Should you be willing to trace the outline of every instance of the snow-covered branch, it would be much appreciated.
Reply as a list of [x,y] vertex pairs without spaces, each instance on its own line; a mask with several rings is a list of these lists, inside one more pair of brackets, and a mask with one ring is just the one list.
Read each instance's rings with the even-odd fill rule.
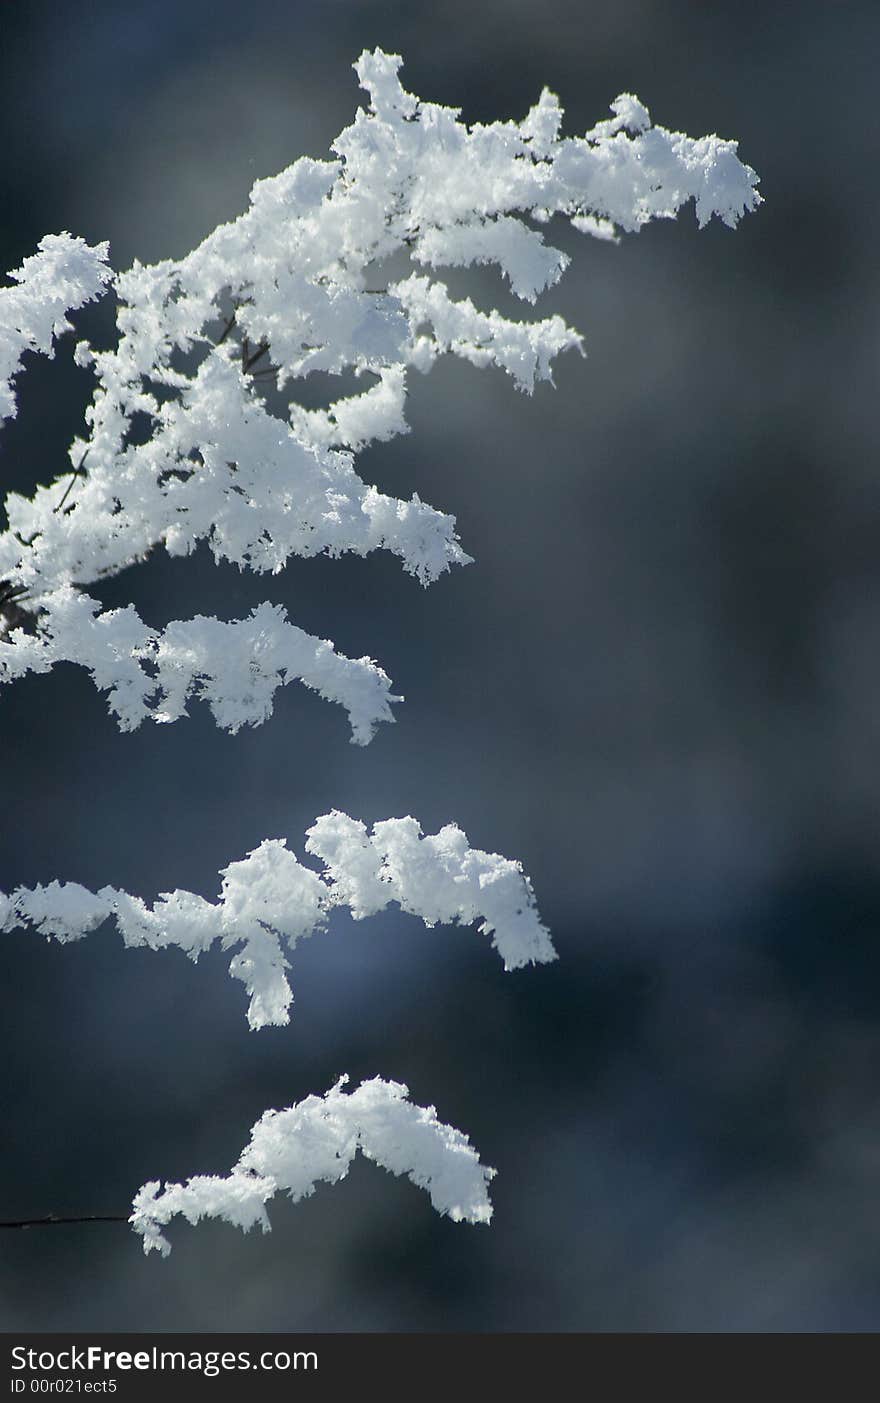
[[531,884],[519,862],[470,848],[465,833],[453,823],[426,837],[412,817],[376,822],[370,835],[365,825],[338,811],[320,817],[307,834],[306,850],[321,859],[325,868],[321,874],[301,864],[282,839],[266,840],[246,857],[222,870],[221,896],[215,904],[185,889],[161,894],[152,907],[129,893],[107,886],[95,894],[75,883],[53,883],[0,896],[0,932],[26,925],[62,943],[80,939],[112,917],[126,946],[162,949],[175,945],[194,960],[214,944],[235,952],[229,973],[244,984],[250,997],[247,1020],[253,1029],[287,1023],[293,996],[286,975],[288,955],[300,940],[325,927],[330,909],[346,906],[355,920],[379,913],[393,903],[431,927],[439,923],[480,924],[479,932],[489,936],[508,970],[557,958],[548,932],[539,919]]
[[319,1182],[337,1183],[346,1176],[357,1151],[395,1175],[406,1175],[415,1185],[426,1190],[436,1211],[458,1222],[489,1223],[492,1213],[487,1187],[496,1170],[483,1166],[465,1134],[437,1119],[435,1108],[412,1104],[407,1086],[375,1077],[348,1094],[342,1089],[349,1079],[345,1075],[323,1096],[310,1096],[286,1110],[267,1110],[252,1128],[250,1141],[227,1176],[195,1176],[183,1184],[145,1183],[133,1199],[132,1228],[142,1236],[145,1254],[155,1249],[166,1257],[172,1248],[162,1230],[178,1214],[194,1225],[205,1218],[220,1218],[246,1231],[258,1225],[265,1233],[271,1229],[264,1204],[279,1191],[286,1192],[294,1203],[312,1194]]
[[403,698],[392,694],[389,676],[371,658],[351,659],[337,653],[331,641],[315,638],[287,621],[284,607],[263,603],[246,619],[229,623],[207,616],[169,623],[161,633],[148,629],[133,607],[102,612],[99,602],[66,584],[44,598],[42,624],[38,636],[16,629],[0,653],[0,683],[33,672],[46,672],[59,661],[85,666],[98,687],[108,692],[110,709],[124,732],[136,729],[145,718],[168,723],[186,714],[188,700],[193,696],[207,701],[218,725],[234,734],[244,725],[256,726],[272,715],[274,692],[295,679],[325,698],[347,708],[354,744],[368,744],[379,722],[395,720],[389,707]]
[[[279,572],[291,556],[389,550],[425,585],[468,558],[456,536],[454,518],[418,500],[389,497],[357,475],[354,453],[406,431],[407,377],[448,352],[479,366],[498,365],[526,392],[551,376],[555,356],[582,343],[560,317],[521,322],[456,299],[427,269],[495,263],[516,295],[530,302],[559,279],[569,260],[534,227],[559,214],[585,233],[607,237],[674,214],[692,198],[701,225],[714,214],[730,225],[759,203],[754,172],[737,159],[735,142],[685,136],[652,126],[646,109],[629,94],[614,101],[614,116],[580,137],[561,138],[562,108],[546,89],[524,120],[466,126],[455,109],[421,101],[400,86],[400,58],[375,50],[354,65],[371,103],[335,141],[331,161],[299,160],[278,175],[255,183],[247,213],[215,230],[191,254],[115,275],[119,340],[115,350],[97,351],[81,341],[75,356],[98,377],[85,433],[70,446],[70,469],[28,499],[12,493],[7,499],[8,529],[0,534],[0,630],[6,627],[0,682],[67,658],[86,662],[123,729],[149,714],[164,721],[182,716],[188,695],[204,695],[221,725],[257,724],[270,714],[273,688],[294,675],[350,709],[355,740],[365,744],[393,701],[384,672],[369,660],[344,661],[326,644],[283,628],[268,604],[241,623],[177,622],[159,636],[127,609],[106,616],[90,597],[74,609],[69,594],[141,560],[157,545],[178,556],[206,541],[215,557],[260,572]],[[68,326],[62,311],[97,294],[106,281],[105,252],[63,235],[49,238],[16,275],[22,287],[0,292],[0,380],[15,369],[21,346],[51,350],[51,335]],[[316,370],[365,378],[363,392],[342,394],[323,409],[305,408],[296,400],[296,383]],[[368,284],[393,255],[408,257],[414,271],[378,290]],[[23,609],[35,620],[36,636],[15,629]],[[284,418],[265,398],[271,386],[285,398]]]

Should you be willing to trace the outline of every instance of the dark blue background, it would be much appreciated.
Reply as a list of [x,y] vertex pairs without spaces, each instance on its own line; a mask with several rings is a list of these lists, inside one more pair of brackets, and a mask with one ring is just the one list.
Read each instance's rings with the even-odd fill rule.
[[[4,938],[2,1215],[124,1211],[141,1181],[229,1169],[260,1112],[326,1088],[340,1072],[395,1077],[467,1133],[498,1172],[490,1230],[439,1220],[422,1193],[364,1163],[302,1205],[273,1204],[271,1237],[243,1236],[226,1225],[175,1226],[170,1260],[146,1259],[123,1224],[3,1234],[0,1329],[10,1330],[874,1330],[880,1319],[880,1012],[877,687],[880,665],[876,56],[880,30],[877,5],[586,3],[197,3],[29,3],[4,10],[2,267],[16,267],[46,231],[109,239],[114,267],[176,255],[245,207],[249,185],[304,153],[321,157],[361,100],[350,65],[365,45],[402,52],[408,88],[477,120],[524,115],[545,83],[561,95],[570,134],[594,124],[620,90],[635,91],[666,127],[738,138],[767,202],[736,231],[696,228],[692,212],[612,246],[560,232],[574,265],[543,303],[583,331],[590,359],[569,356],[530,400],[502,375],[448,361],[412,383],[411,435],[363,454],[363,477],[453,513],[474,564],[423,591],[389,559],[296,562],[276,581],[159,557],[105,587],[107,604],[133,600],[151,624],[201,611],[236,617],[264,597],[284,602],[300,626],[381,661],[408,700],[366,751],[348,745],[343,713],[290,686],[266,727],[230,739],[196,706],[191,720],[120,736],[85,674],[68,667],[0,695],[4,779],[0,887],[64,878],[154,895],[180,885],[214,897],[218,870],[267,836],[287,835],[297,852],[314,816],[336,806],[367,820],[413,812],[430,831],[455,818],[476,845],[523,859],[561,956],[556,966],[506,975],[483,938],[397,916],[335,926],[296,953],[291,1027],[250,1034],[224,958],[126,952],[110,931],[61,950],[24,931]],[[4,484],[29,489],[61,472],[90,384],[64,354],[32,365],[20,382],[20,416],[2,430]],[[497,277],[451,274],[452,288],[513,309]],[[90,309],[77,326],[106,343],[108,313]]]

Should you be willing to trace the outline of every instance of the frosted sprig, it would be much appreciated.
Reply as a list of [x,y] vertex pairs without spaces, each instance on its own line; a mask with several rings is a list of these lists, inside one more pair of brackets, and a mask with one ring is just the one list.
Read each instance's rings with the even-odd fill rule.
[[129,1221],[142,1238],[145,1254],[155,1250],[167,1257],[172,1247],[163,1230],[176,1215],[194,1225],[206,1218],[219,1218],[247,1231],[256,1226],[268,1233],[270,1225],[265,1205],[277,1192],[285,1192],[294,1203],[312,1194],[319,1182],[336,1183],[345,1178],[357,1151],[394,1175],[404,1175],[428,1193],[434,1210],[456,1222],[488,1223],[493,1215],[487,1187],[496,1171],[482,1165],[466,1134],[438,1120],[435,1108],[412,1104],[406,1085],[374,1077],[349,1093],[343,1089],[349,1078],[344,1076],[323,1096],[312,1095],[284,1110],[267,1110],[252,1128],[250,1140],[227,1177],[196,1175],[183,1184],[152,1181],[138,1189]]
[[390,705],[401,701],[384,670],[370,658],[350,659],[336,651],[331,641],[316,638],[288,622],[284,607],[263,603],[248,618],[227,623],[205,615],[169,623],[162,631],[148,629],[133,606],[104,612],[97,601],[65,584],[44,598],[40,637],[18,628],[0,651],[0,682],[48,670],[58,662],[70,662],[85,667],[98,687],[107,691],[110,708],[123,732],[136,729],[146,717],[158,723],[171,722],[186,714],[190,698],[206,700],[218,726],[235,734],[243,725],[256,726],[272,714],[276,689],[294,680],[348,710],[352,743],[367,745],[379,723],[394,720]]
[[157,950],[176,945],[194,961],[216,943],[224,950],[235,950],[229,973],[244,984],[250,998],[247,1017],[251,1029],[287,1024],[293,996],[286,974],[289,954],[300,940],[325,927],[332,908],[347,907],[356,921],[378,913],[394,903],[430,927],[442,923],[479,924],[480,933],[489,935],[507,970],[556,959],[552,941],[537,912],[532,885],[519,862],[469,847],[466,834],[454,823],[427,837],[412,816],[375,823],[370,834],[366,825],[336,810],[319,818],[307,834],[306,850],[323,861],[321,873],[302,865],[283,839],[264,840],[259,847],[221,872],[221,896],[215,904],[185,889],[161,894],[152,907],[136,896],[107,885],[95,894],[77,883],[53,883],[0,895],[0,932],[26,925],[62,943],[78,940],[112,917],[126,946]]

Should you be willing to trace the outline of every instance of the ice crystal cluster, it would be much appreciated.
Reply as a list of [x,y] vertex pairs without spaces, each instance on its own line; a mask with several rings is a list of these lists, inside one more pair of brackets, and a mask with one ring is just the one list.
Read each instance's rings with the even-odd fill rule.
[[[280,572],[291,556],[391,551],[424,586],[470,559],[457,537],[454,517],[420,500],[391,497],[358,476],[357,453],[406,431],[407,379],[449,353],[478,366],[499,365],[525,393],[551,377],[553,359],[582,340],[559,316],[518,321],[452,296],[437,269],[495,264],[517,297],[531,303],[559,279],[570,259],[545,241],[541,228],[560,215],[581,233],[605,239],[675,215],[692,198],[701,227],[715,214],[730,226],[760,202],[755,173],[737,159],[736,143],[711,136],[695,139],[652,125],[647,108],[627,93],[582,137],[561,137],[562,108],[547,89],[523,120],[467,126],[454,109],[419,100],[400,85],[398,56],[363,52],[355,67],[370,104],[337,139],[326,162],[304,158],[253,187],[247,212],[215,230],[186,257],[112,273],[106,243],[93,248],[68,233],[46,237],[0,293],[0,418],[16,414],[14,381],[26,351],[52,355],[56,339],[71,328],[66,314],[107,291],[116,298],[118,339],[114,350],[77,343],[74,359],[94,373],[94,394],[65,472],[30,496],[6,497],[7,528],[0,535],[0,683],[71,661],[87,668],[122,730],[180,719],[193,699],[206,700],[219,726],[232,732],[270,717],[276,688],[296,680],[345,708],[354,742],[366,745],[400,699],[379,663],[350,658],[298,627],[269,599],[238,621],[197,616],[154,628],[131,606],[107,610],[89,590],[160,548],[180,557],[205,542],[216,559],[267,575]],[[194,958],[215,942],[235,950],[231,970],[250,992],[250,1026],[286,1022],[291,998],[284,950],[322,926],[331,907],[345,904],[358,919],[395,902],[427,923],[480,920],[509,969],[555,957],[520,864],[473,849],[454,823],[428,838],[411,817],[366,827],[336,811],[317,820],[305,844],[325,870],[305,868],[280,840],[270,840],[225,870],[218,904],[184,891],[163,894],[153,906],[109,886],[94,894],[71,882],[0,896],[0,927],[28,924],[59,940],[73,940],[113,917],[127,945],[179,946]],[[488,1221],[487,1177],[463,1138],[405,1100],[405,1088],[378,1080],[264,1116],[231,1176],[140,1190],[132,1220],[147,1247],[168,1247],[158,1228],[177,1212],[194,1221],[208,1213],[266,1226],[264,1202],[279,1187],[300,1198],[318,1180],[340,1178],[356,1150],[427,1187],[438,1210],[471,1221]],[[316,371],[354,376],[364,386],[321,409],[304,407],[297,384]]]

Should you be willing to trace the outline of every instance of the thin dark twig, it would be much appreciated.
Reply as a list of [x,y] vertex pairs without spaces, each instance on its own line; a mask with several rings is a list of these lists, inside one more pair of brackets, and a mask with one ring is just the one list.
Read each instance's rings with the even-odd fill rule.
[[225,341],[235,324],[236,316],[236,311],[233,311],[221,335],[215,344],[219,346]]
[[[244,369],[247,373],[269,350],[269,342],[263,342],[253,354],[244,357]],[[248,343],[245,339],[244,346],[246,349]]]
[[29,610],[18,602],[26,598],[27,586],[14,584],[10,580],[0,582],[0,640],[6,634],[16,628],[25,626],[33,617]]
[[0,1228],[23,1229],[39,1226],[48,1226],[94,1222],[128,1222],[130,1218],[126,1215],[104,1215],[98,1214],[88,1215],[62,1216],[50,1214],[42,1217],[8,1220],[0,1220]]
[[27,587],[21,584],[16,585],[9,581],[2,581],[0,584],[0,606],[9,602],[13,602],[25,594]]
[[71,478],[66,488],[62,499],[54,509],[54,514],[61,511],[74,484],[82,469],[90,449],[86,448],[81,457],[79,462],[73,470]]

